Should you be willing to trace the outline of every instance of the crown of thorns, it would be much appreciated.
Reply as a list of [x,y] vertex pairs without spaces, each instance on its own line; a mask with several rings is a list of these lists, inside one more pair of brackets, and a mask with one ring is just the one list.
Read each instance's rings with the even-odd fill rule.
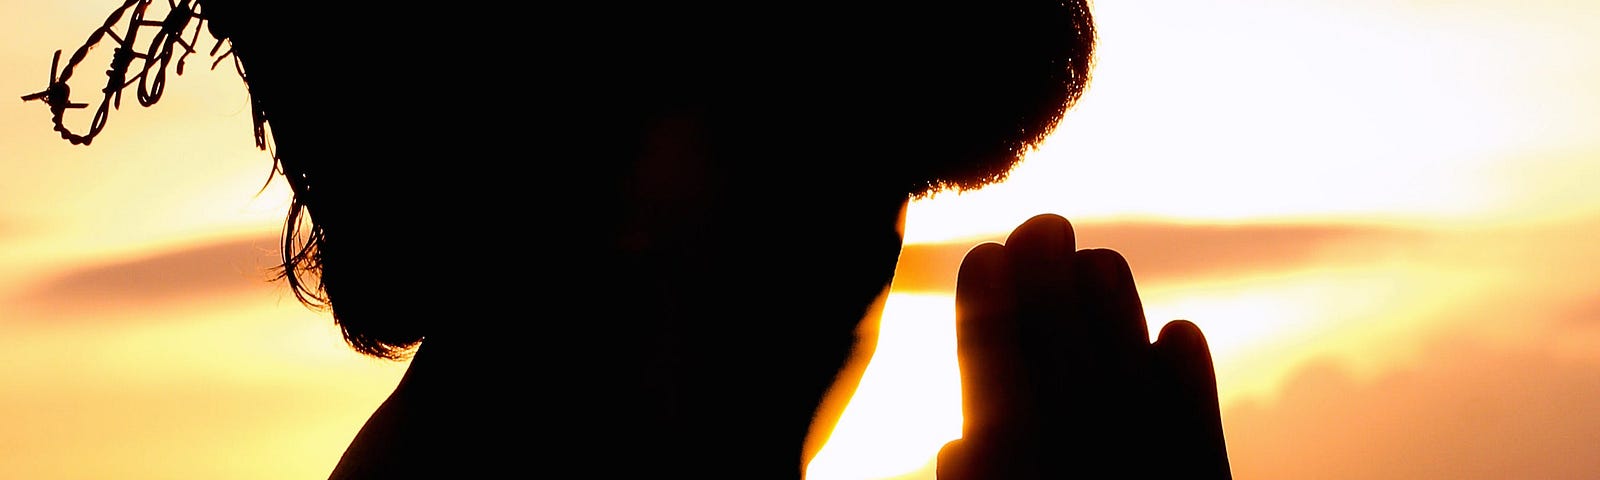
[[[223,52],[222,47],[229,37],[215,22],[208,22],[200,0],[167,0],[167,13],[159,20],[151,20],[148,13],[155,0],[126,0],[88,38],[72,55],[65,65],[61,65],[61,49],[55,52],[51,64],[49,82],[44,90],[20,97],[24,101],[41,101],[50,108],[55,131],[73,144],[88,145],[103,130],[111,110],[120,108],[123,91],[137,84],[136,100],[143,106],[155,105],[165,91],[168,67],[172,65],[174,73],[182,76],[186,58],[195,52],[201,31],[206,29],[216,42],[207,55],[214,58],[211,68],[215,68],[227,59],[232,58],[236,70],[243,78],[245,74],[231,47]],[[66,126],[65,115],[68,110],[88,108],[89,104],[72,102],[69,81],[92,49],[108,38],[114,45],[100,102],[86,130],[74,131]],[[265,148],[264,122],[259,109],[253,109],[257,147]],[[148,41],[141,45],[139,35],[152,29],[156,30]]]

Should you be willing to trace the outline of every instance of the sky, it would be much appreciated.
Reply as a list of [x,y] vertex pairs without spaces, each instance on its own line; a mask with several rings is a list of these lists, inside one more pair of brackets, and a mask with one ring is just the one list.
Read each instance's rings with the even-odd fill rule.
[[[1153,328],[1180,318],[1200,324],[1215,356],[1225,433],[1236,478],[1500,479],[1600,477],[1600,327],[1600,188],[1600,87],[1600,4],[1555,1],[1151,0],[1094,4],[1101,42],[1091,88],[1006,182],[976,191],[943,193],[913,203],[907,216],[906,247],[882,321],[876,354],[833,436],[810,466],[809,479],[931,479],[932,454],[961,431],[951,293],[961,256],[980,241],[996,241],[1035,213],[1058,213],[1074,221],[1081,247],[1115,248],[1129,260]],[[247,92],[230,68],[208,71],[194,62],[155,107],[115,109],[104,133],[88,147],[70,145],[50,131],[49,112],[40,102],[0,102],[0,478],[324,478],[360,425],[398,380],[406,364],[363,358],[344,346],[327,315],[304,308],[269,272],[288,197],[266,153],[253,148]],[[45,87],[51,51],[76,48],[119,2],[1,0],[10,14],[0,19],[0,90],[23,96]],[[92,85],[97,68],[79,73]]]

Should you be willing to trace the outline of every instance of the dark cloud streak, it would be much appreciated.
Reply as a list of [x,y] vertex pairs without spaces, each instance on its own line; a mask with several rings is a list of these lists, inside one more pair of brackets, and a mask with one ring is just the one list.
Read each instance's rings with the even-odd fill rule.
[[276,238],[261,236],[229,239],[175,249],[131,259],[122,259],[76,268],[42,282],[16,299],[16,303],[31,309],[64,313],[95,310],[111,307],[121,308],[150,306],[263,289],[271,277],[270,269],[276,260]]
[[[1353,245],[1408,245],[1424,235],[1416,231],[1379,227],[1334,225],[1253,225],[1227,226],[1168,223],[1107,223],[1075,222],[1079,248],[1110,248],[1124,254],[1140,283],[1182,281],[1215,276],[1291,269],[1314,262],[1329,248]],[[970,248],[986,241],[1003,242],[1002,235],[960,242],[908,245],[902,253],[895,286],[902,291],[953,292],[956,274],[963,256]]]

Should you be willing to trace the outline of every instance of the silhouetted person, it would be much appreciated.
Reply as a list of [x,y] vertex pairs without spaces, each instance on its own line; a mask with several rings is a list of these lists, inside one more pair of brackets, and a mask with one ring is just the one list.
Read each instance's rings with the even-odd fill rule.
[[[1026,146],[1043,138],[1087,85],[1094,33],[1086,2],[716,2],[441,4],[200,0],[196,9],[212,35],[227,39],[249,89],[259,143],[269,146],[294,195],[284,240],[284,274],[297,296],[313,306],[328,306],[351,347],[377,358],[415,357],[401,382],[354,439],[333,473],[334,478],[602,477],[798,478],[808,432],[830,386],[852,391],[858,370],[841,371],[857,344],[857,325],[889,284],[901,246],[900,229],[907,200],[939,187],[979,187],[1004,177]],[[114,63],[108,87],[149,77],[155,50],[143,57],[117,56],[127,75]],[[48,102],[56,116],[87,105],[68,100],[65,70],[48,90],[24,97]],[[185,12],[144,26],[183,38]],[[57,127],[67,139],[86,144],[104,123],[102,114],[86,136]],[[1039,266],[1042,277],[1068,273],[1061,263]],[[1059,397],[1034,390],[995,398]]]

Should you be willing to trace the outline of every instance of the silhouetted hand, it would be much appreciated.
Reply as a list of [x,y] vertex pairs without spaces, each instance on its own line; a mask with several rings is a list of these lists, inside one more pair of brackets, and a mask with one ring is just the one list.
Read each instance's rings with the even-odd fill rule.
[[1103,249],[1076,251],[1073,229],[1065,218],[1047,213],[1032,218],[1014,230],[1004,244],[986,243],[970,250],[960,268],[956,292],[958,349],[965,413],[963,438],[947,444],[940,452],[937,467],[939,480],[1105,478],[1231,478],[1220,420],[1215,377],[1206,341],[1195,324],[1182,320],[1168,323],[1152,345],[1140,301],[1128,263],[1116,252]]

